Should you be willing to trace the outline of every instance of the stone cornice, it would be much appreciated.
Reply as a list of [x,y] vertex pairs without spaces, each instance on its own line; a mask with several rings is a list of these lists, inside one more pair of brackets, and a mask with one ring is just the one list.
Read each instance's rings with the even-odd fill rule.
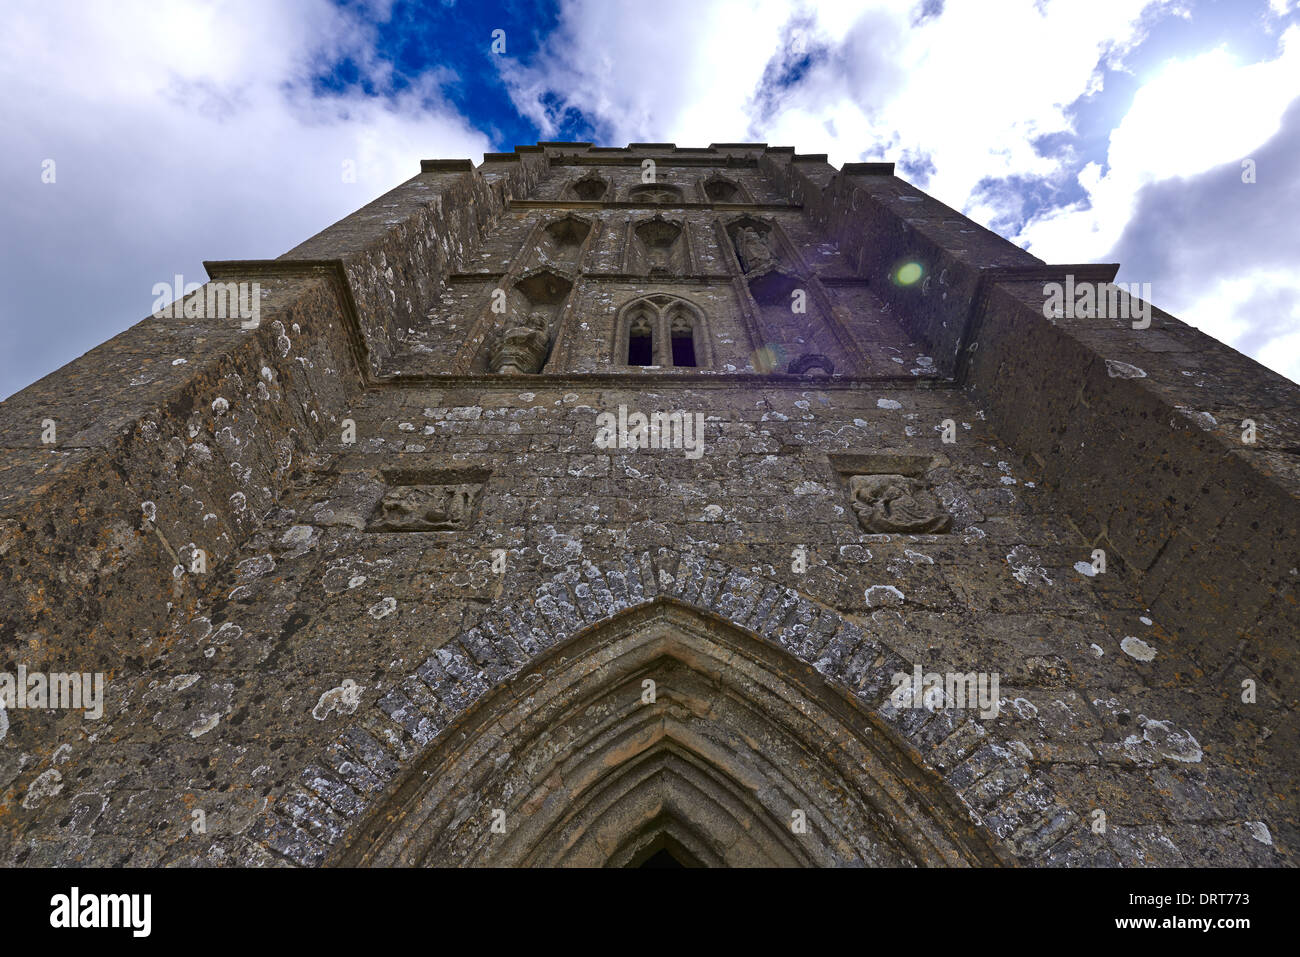
[[[853,376],[795,375],[784,373],[724,373],[713,371],[681,372],[634,372],[513,375],[477,374],[373,374],[351,282],[341,260],[329,260],[247,260],[205,261],[204,265],[213,281],[254,281],[261,278],[284,278],[327,279],[338,298],[360,385],[363,389],[562,388],[670,388],[717,389],[756,388],[840,390],[882,389],[896,390],[953,388],[952,379],[909,375]],[[591,278],[647,282],[647,277],[618,274],[596,275]],[[732,278],[711,276],[707,281]]]
[[767,212],[800,212],[803,208],[802,204],[782,203],[715,203],[693,202],[651,204],[622,201],[576,200],[543,200],[509,199],[506,208],[527,209],[638,209],[656,211],[671,209]]

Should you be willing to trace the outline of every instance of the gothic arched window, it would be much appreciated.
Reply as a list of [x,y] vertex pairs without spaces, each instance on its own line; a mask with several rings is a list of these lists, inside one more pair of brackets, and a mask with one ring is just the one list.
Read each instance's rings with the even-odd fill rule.
[[660,294],[635,299],[620,310],[614,345],[614,361],[616,365],[673,368],[695,368],[711,366],[712,357],[704,314],[692,304],[675,296]]
[[672,362],[673,367],[693,367],[697,366],[695,344],[695,322],[690,313],[679,305],[672,307],[668,315],[668,320]]
[[654,365],[654,314],[648,310],[639,310],[630,317],[628,327],[628,340],[627,365],[647,366]]

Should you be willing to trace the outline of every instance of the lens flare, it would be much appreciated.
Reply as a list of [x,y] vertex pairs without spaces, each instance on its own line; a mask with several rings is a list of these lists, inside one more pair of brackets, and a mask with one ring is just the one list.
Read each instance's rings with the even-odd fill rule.
[[786,360],[785,349],[779,344],[768,344],[760,348],[751,354],[750,361],[755,371],[762,373],[770,373],[779,370]]
[[899,268],[895,275],[895,280],[898,285],[911,285],[917,282],[923,274],[923,270],[920,264],[915,262],[908,262]]

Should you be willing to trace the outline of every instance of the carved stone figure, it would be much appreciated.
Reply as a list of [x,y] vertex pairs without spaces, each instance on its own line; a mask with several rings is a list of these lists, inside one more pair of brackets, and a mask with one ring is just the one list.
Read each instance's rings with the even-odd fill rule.
[[488,356],[488,367],[491,372],[503,374],[532,374],[540,371],[545,360],[550,344],[546,316],[541,313],[532,313],[524,319],[507,327],[490,346]]
[[747,274],[777,264],[776,258],[763,234],[753,227],[744,227],[736,234],[736,243],[742,266]]
[[947,531],[951,523],[951,517],[943,511],[936,499],[919,480],[896,474],[854,475],[850,480],[850,488],[853,498],[853,507],[863,530],[869,533],[903,533],[920,534],[941,533]]
[[448,531],[461,529],[469,517],[474,499],[481,485],[403,485],[391,488],[380,502],[377,513],[370,526],[370,531]]

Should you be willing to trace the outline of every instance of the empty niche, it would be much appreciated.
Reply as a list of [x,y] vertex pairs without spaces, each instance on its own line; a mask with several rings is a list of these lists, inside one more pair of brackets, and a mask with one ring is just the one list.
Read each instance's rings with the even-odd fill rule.
[[399,469],[381,469],[385,489],[366,526],[367,532],[438,532],[452,535],[464,531],[476,517],[482,489],[490,474],[486,469]]
[[609,188],[608,181],[593,173],[586,175],[571,183],[566,191],[570,198],[586,201],[598,201],[604,199]]
[[538,247],[539,253],[544,261],[571,266],[576,265],[584,242],[592,229],[591,222],[570,214],[547,224],[541,231]]
[[861,531],[872,534],[940,534],[950,532],[952,519],[934,492],[933,483],[927,476],[933,470],[948,464],[944,456],[895,454],[829,455],[830,464],[848,491],[851,506]]
[[640,222],[633,229],[634,240],[632,261],[629,265],[633,272],[644,275],[655,276],[681,275],[685,270],[685,258],[682,224],[656,216],[651,219]]
[[732,180],[718,175],[714,175],[703,182],[703,188],[707,201],[715,203],[743,203],[748,201],[748,197],[739,185]]

